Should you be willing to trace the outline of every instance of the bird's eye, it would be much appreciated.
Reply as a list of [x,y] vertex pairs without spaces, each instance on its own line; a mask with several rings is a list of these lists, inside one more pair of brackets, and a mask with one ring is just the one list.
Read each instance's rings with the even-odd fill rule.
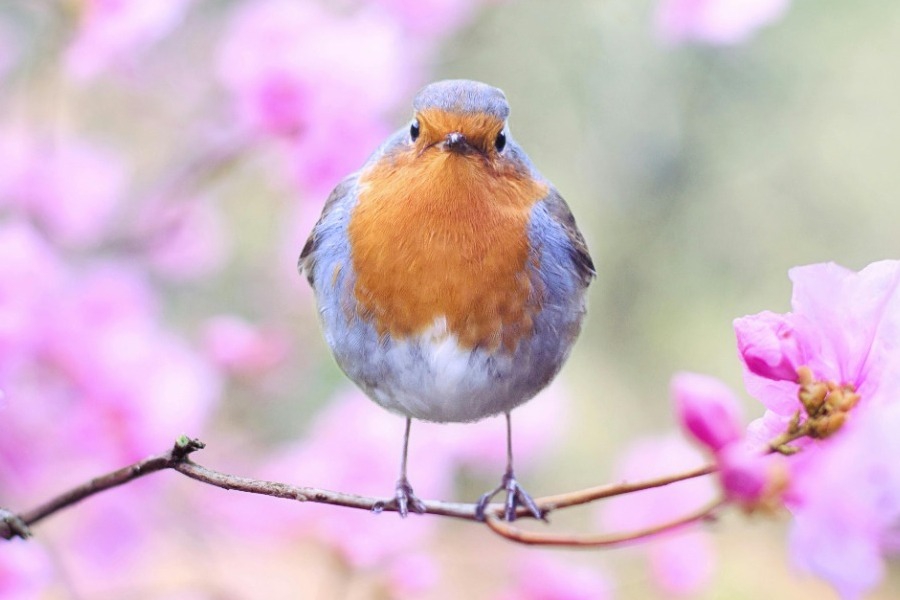
[[495,140],[495,146],[498,152],[502,152],[505,147],[506,143],[506,137],[505,133],[501,131],[497,136]]
[[414,120],[410,127],[410,137],[412,141],[416,141],[420,133],[420,129],[418,121]]

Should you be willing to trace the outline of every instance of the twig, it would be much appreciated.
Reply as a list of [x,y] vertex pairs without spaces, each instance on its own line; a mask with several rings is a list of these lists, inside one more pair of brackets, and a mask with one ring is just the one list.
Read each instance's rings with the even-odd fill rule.
[[[74,488],[33,509],[16,514],[0,510],[0,538],[26,537],[30,534],[28,527],[47,517],[92,495],[127,483],[139,477],[171,468],[192,479],[224,489],[288,499],[303,502],[312,502],[380,512],[397,510],[392,499],[362,496],[310,487],[305,487],[226,474],[204,467],[190,460],[189,455],[205,446],[202,442],[182,436],[171,450],[102,476]],[[706,467],[681,474],[639,482],[613,484],[537,499],[536,503],[545,513],[558,509],[588,503],[599,499],[667,485],[713,472],[714,467]],[[456,503],[431,500],[424,501],[425,513],[468,520],[476,521],[476,506],[472,503]],[[503,508],[499,503],[487,507],[488,523],[497,532],[495,515]],[[509,539],[516,539],[517,528],[507,528]]]
[[182,436],[176,442],[173,448],[162,454],[152,456],[131,465],[93,479],[66,492],[35,508],[16,515],[4,510],[0,514],[0,537],[7,539],[14,537],[27,537],[31,535],[28,527],[47,517],[84,499],[100,492],[122,485],[145,475],[173,467],[186,459],[189,454],[205,447],[201,441]]
[[630,483],[624,482],[593,487],[578,491],[540,498],[537,502],[542,510],[549,511],[562,508],[589,503],[597,500],[630,493],[642,490],[655,488],[711,474],[717,470],[714,465],[707,465],[684,473],[666,476],[644,481]]
[[670,532],[700,521],[713,519],[716,513],[725,503],[725,499],[720,499],[697,511],[677,519],[657,525],[629,532],[609,534],[583,535],[573,534],[559,534],[524,530],[503,520],[498,513],[486,514],[486,523],[491,530],[503,537],[522,544],[533,545],[576,547],[584,548],[613,547],[635,542],[665,532]]
[[[260,480],[227,474],[209,469],[189,460],[185,460],[172,468],[192,479],[224,489],[288,499],[303,502],[320,503],[379,512],[383,511],[394,512],[398,510],[392,503],[393,498],[384,498],[370,497],[310,487],[296,486],[284,483]],[[425,506],[425,513],[471,520],[475,520],[475,504],[455,503],[431,500],[422,502]]]

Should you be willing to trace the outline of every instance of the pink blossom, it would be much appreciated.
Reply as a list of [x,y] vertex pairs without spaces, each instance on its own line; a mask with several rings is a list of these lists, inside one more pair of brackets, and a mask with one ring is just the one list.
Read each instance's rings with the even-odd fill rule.
[[37,600],[45,597],[52,580],[53,572],[49,558],[43,548],[35,541],[26,541],[16,539],[9,541],[3,541],[3,552],[0,552],[0,597],[6,600]]
[[82,4],[78,27],[74,39],[65,55],[65,65],[67,70],[75,79],[86,80],[93,78],[114,67],[131,66],[144,51],[170,33],[182,19],[191,0],[85,0]]
[[[633,493],[611,499],[601,507],[600,520],[603,527],[612,531],[625,531],[641,529],[685,516],[711,502],[715,496],[715,487],[709,479],[696,478],[673,485]],[[687,535],[681,532],[644,543],[638,548],[647,553],[656,582],[666,594],[697,594],[708,582],[715,563],[715,556],[704,531],[696,530]],[[615,471],[616,480],[634,481],[671,474],[702,466],[707,462],[701,454],[675,434],[639,440],[629,446],[622,456]],[[686,561],[684,556],[690,556],[692,560]]]
[[611,585],[598,569],[552,558],[545,553],[520,554],[515,568],[513,584],[496,596],[494,600],[601,600],[612,597]]
[[[225,86],[235,95],[240,115],[251,125],[273,133],[298,133],[318,126],[319,117],[334,115],[353,117],[355,110],[373,116],[392,107],[404,94],[409,75],[402,68],[409,62],[401,56],[400,36],[387,22],[367,15],[338,18],[312,2],[305,3],[282,0],[263,0],[242,5],[235,14],[220,50],[219,74]],[[340,138],[340,130],[332,132]]]
[[679,373],[672,380],[671,387],[677,417],[682,427],[698,441],[714,452],[718,452],[724,447],[742,438],[743,434],[743,423],[739,401],[730,389],[722,382],[712,377],[691,373]]
[[44,360],[66,379],[73,391],[93,407],[82,423],[76,418],[69,425],[74,432],[76,424],[82,426],[84,439],[117,439],[121,460],[135,459],[168,446],[179,434],[200,432],[219,391],[219,377],[202,358],[179,337],[160,325],[154,293],[140,274],[120,263],[96,266],[60,292],[67,298],[46,325]]
[[[168,448],[181,432],[200,434],[218,394],[219,376],[185,341],[164,325],[155,291],[132,264],[85,262],[66,269],[53,250],[33,228],[12,220],[0,226],[0,313],[5,318],[0,361],[0,387],[4,392],[0,406],[0,485],[6,501],[17,505],[57,493],[96,474]],[[106,493],[79,508],[77,523],[86,530],[70,534],[68,560],[79,564],[70,570],[96,583],[127,571],[120,568],[128,556],[135,557],[149,530],[145,516],[158,500],[163,478],[135,482],[123,489]],[[105,572],[104,577],[87,578],[88,573]]]
[[[45,436],[47,423],[63,422],[68,426],[69,420],[61,421],[61,416],[69,417],[71,404],[63,387],[51,373],[44,373],[36,358],[39,346],[29,347],[24,345],[13,349],[3,363],[2,382],[3,395],[0,401],[0,486],[3,490],[4,503],[15,504],[15,500],[44,493],[58,492],[59,484],[57,478],[64,467],[60,463],[61,456],[69,469],[83,456],[67,447],[70,441],[68,428],[60,427],[54,436]],[[40,444],[33,443],[33,439],[43,439]]]
[[32,211],[58,239],[67,243],[82,244],[94,242],[107,230],[117,205],[121,201],[125,180],[125,170],[121,159],[109,150],[74,140],[41,147],[39,157],[35,157],[38,168],[30,181],[26,197]]
[[798,388],[796,380],[785,380],[781,371],[760,369],[757,357],[768,356],[767,364],[801,364],[810,368],[815,379],[853,386],[862,399],[854,413],[866,410],[868,406],[883,404],[900,380],[900,354],[897,341],[900,337],[900,261],[875,262],[857,273],[831,263],[797,267],[789,271],[794,287],[792,302],[793,312],[782,315],[767,313],[737,319],[734,324],[745,366],[744,378],[748,391],[775,414],[766,416],[766,432],[777,430],[777,420],[781,421],[780,433],[784,431],[789,420],[801,407],[797,398]]
[[11,130],[0,135],[0,203],[16,208],[37,221],[56,242],[80,245],[96,243],[108,230],[122,198],[127,171],[121,158],[109,149],[75,138],[46,139],[18,130]]
[[[766,415],[751,427],[750,434],[758,439],[784,432],[793,414],[801,408],[798,382],[782,379],[777,371],[753,368],[753,356],[776,357],[767,363],[779,364],[779,352],[792,364],[809,368],[813,382],[834,382],[836,390],[851,389],[860,397],[857,405],[851,404],[843,425],[830,431],[831,437],[817,443],[802,439],[803,451],[789,461],[790,483],[784,499],[796,517],[790,540],[794,563],[829,580],[845,598],[857,598],[881,580],[884,553],[898,549],[897,525],[900,520],[900,473],[894,460],[900,453],[896,431],[900,423],[900,405],[894,400],[900,377],[900,261],[875,262],[857,273],[829,263],[795,268],[789,273],[794,283],[791,314],[779,315],[765,314],[738,319],[734,324],[739,339],[750,340],[741,347],[748,390],[770,408]],[[766,335],[766,326],[775,333]],[[750,476],[748,490],[754,487]]]
[[713,453],[716,462],[718,478],[727,499],[752,509],[764,503],[778,501],[787,477],[781,456],[765,455],[765,449],[771,439],[782,433],[782,428],[758,443],[756,438],[745,438],[741,409],[738,399],[724,383],[712,377],[691,373],[679,373],[674,377],[671,385],[677,416],[683,429]]
[[670,43],[695,42],[722,45],[738,44],[746,41],[761,28],[778,20],[784,15],[789,5],[789,0],[661,0],[657,8],[656,19],[658,33],[663,40]]
[[787,421],[784,417],[772,411],[768,410],[761,417],[751,422],[747,427],[745,441],[754,448],[763,449],[767,448],[772,440],[785,432],[786,425]]
[[841,432],[814,454],[802,453],[793,459],[792,511],[795,519],[789,538],[792,561],[798,566],[828,580],[845,599],[858,598],[875,587],[884,575],[884,555],[900,553],[900,469],[896,463],[900,452],[900,402],[863,414],[853,428]]
[[204,347],[214,363],[227,372],[236,376],[253,377],[262,375],[281,364],[285,359],[289,351],[289,340],[286,332],[275,329],[258,327],[237,316],[229,315],[222,315],[210,319],[204,326]]
[[265,0],[241,5],[235,13],[219,51],[218,70],[221,81],[234,98],[238,116],[250,130],[282,138],[286,155],[302,186],[318,193],[333,186],[348,172],[357,167],[386,135],[385,118],[409,93],[419,68],[414,53],[404,52],[402,32],[389,20],[364,12],[338,17],[316,3],[303,3],[286,0]]
[[777,381],[797,382],[797,369],[808,361],[804,349],[800,347],[793,324],[784,316],[765,311],[752,317],[741,319],[741,328],[736,328],[738,349],[748,369],[758,376]]
[[269,0],[241,5],[234,14],[219,51],[218,74],[226,88],[234,95],[239,115],[252,127],[272,133],[295,132],[310,125],[314,112],[316,69],[307,63],[313,61],[309,51],[307,36],[326,31],[332,23],[325,12],[313,3]]
[[[0,273],[31,264],[31,272],[17,280],[4,293],[15,317],[17,336],[8,336],[0,382],[5,394],[2,410],[4,428],[0,440],[0,486],[12,493],[30,487],[31,493],[56,491],[60,469],[87,475],[99,468],[135,460],[169,446],[180,433],[199,433],[218,394],[219,376],[184,341],[162,325],[155,295],[138,273],[121,264],[96,265],[54,277],[41,277],[41,270],[56,270],[46,250],[22,228],[0,233],[8,243],[0,245]],[[48,423],[65,423],[39,445],[28,442],[45,432]],[[4,260],[3,250],[18,251]]]
[[32,358],[40,339],[39,327],[43,320],[43,309],[65,274],[64,266],[54,251],[31,226],[17,220],[10,220],[0,224],[0,375],[8,371],[14,364]]
[[718,476],[728,500],[752,508],[768,501],[777,501],[782,488],[787,484],[787,469],[784,463],[784,457],[780,455],[766,455],[760,452],[759,446],[754,446],[747,443],[735,443],[724,448],[717,456]]

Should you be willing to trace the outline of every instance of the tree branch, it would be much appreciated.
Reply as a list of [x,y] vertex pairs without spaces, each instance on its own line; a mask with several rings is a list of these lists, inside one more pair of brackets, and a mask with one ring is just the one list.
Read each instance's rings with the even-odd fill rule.
[[486,523],[491,530],[503,537],[521,544],[588,548],[593,547],[613,547],[635,542],[659,534],[676,530],[697,522],[714,519],[717,511],[725,505],[725,499],[719,499],[703,508],[680,518],[657,525],[629,532],[609,534],[580,535],[576,534],[557,534],[524,530],[505,521],[496,513],[486,515]]
[[[93,495],[127,483],[139,477],[170,468],[192,479],[224,489],[269,496],[303,502],[312,502],[380,512],[394,512],[398,510],[392,498],[368,497],[316,488],[299,486],[232,475],[209,469],[190,460],[189,455],[205,447],[201,441],[182,436],[168,452],[155,455],[123,468],[93,479],[68,491],[33,509],[16,514],[0,509],[0,538],[28,537],[30,526],[55,513]],[[503,508],[501,504],[491,504],[486,511],[487,524],[494,531],[511,540],[529,544],[584,546],[612,545],[682,526],[711,516],[721,503],[677,521],[626,536],[594,536],[576,539],[572,536],[552,536],[523,531],[500,520],[499,516]],[[546,513],[563,508],[589,503],[604,498],[662,486],[712,473],[716,468],[709,466],[679,474],[640,482],[624,482],[536,499],[536,503]],[[477,521],[475,504],[429,500],[424,502],[425,513],[474,521]],[[517,516],[527,517],[528,513],[522,510]]]
[[[296,486],[284,483],[261,480],[227,474],[212,470],[187,459],[172,467],[189,478],[224,489],[288,499],[303,502],[311,502],[380,512],[384,511],[393,512],[397,511],[397,507],[392,504],[393,499],[370,497],[309,487]],[[471,520],[475,520],[475,504],[454,503],[430,500],[422,502],[425,506],[425,513]]]
[[31,535],[28,527],[55,513],[97,493],[122,485],[145,475],[173,467],[185,460],[189,454],[205,447],[201,441],[182,436],[176,442],[173,448],[167,452],[149,457],[131,465],[93,479],[66,492],[35,508],[16,515],[0,508],[0,537],[8,540],[14,537],[26,538]]
[[602,499],[634,492],[642,490],[655,488],[711,474],[717,470],[714,465],[706,465],[686,472],[633,483],[624,482],[593,487],[578,491],[540,498],[537,502],[543,510],[548,511],[589,503]]

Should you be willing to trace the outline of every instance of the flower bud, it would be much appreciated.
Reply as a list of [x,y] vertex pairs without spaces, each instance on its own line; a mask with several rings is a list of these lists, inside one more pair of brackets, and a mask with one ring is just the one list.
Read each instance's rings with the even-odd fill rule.
[[676,415],[681,425],[691,436],[714,452],[721,450],[725,446],[742,438],[744,429],[739,401],[728,387],[720,381],[712,377],[691,373],[679,373],[672,380],[671,389],[675,405]]
[[761,313],[736,319],[734,325],[739,352],[748,370],[759,376],[774,380],[797,381],[797,368],[802,364],[801,357],[793,326],[789,321],[790,315],[780,315],[766,311]]
[[817,414],[824,404],[826,398],[829,394],[828,388],[826,384],[821,382],[814,382],[806,385],[802,385],[798,393],[798,397],[807,414],[812,415]]
[[836,433],[845,423],[847,416],[847,412],[834,412],[822,416],[815,419],[811,419],[808,426],[809,436],[815,439],[824,439]]
[[781,492],[787,487],[787,471],[779,455],[765,455],[753,450],[742,444],[732,444],[718,454],[719,478],[728,500],[737,503],[750,510],[762,507],[775,508],[781,501]]

